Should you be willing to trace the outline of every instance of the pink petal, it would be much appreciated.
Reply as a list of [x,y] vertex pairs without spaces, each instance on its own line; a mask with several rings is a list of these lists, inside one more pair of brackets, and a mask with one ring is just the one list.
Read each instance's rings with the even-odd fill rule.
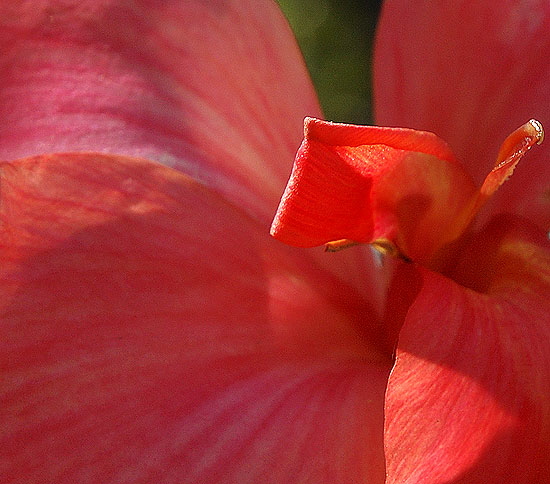
[[467,255],[469,262],[458,268],[454,277],[473,289],[468,289],[436,273],[422,271],[422,286],[406,317],[399,339],[396,364],[389,381],[385,417],[388,484],[451,484],[544,484],[550,481],[550,396],[548,389],[550,368],[550,244],[533,228],[507,217],[494,222],[478,239]]
[[274,2],[261,0],[201,1],[113,0],[18,0],[0,5],[0,138],[0,159],[11,159],[43,153],[86,150],[146,157],[176,168],[211,186],[268,223],[274,211],[291,167],[293,155],[299,143],[304,115],[319,114],[319,107],[300,54],[288,25]]
[[[405,0],[389,0],[385,5],[379,26],[375,62],[376,117],[378,125],[402,126],[431,131],[448,141],[458,158],[466,164],[470,172],[479,183],[494,164],[500,144],[511,131],[532,117],[550,127],[550,68],[550,4],[543,0],[506,0],[502,2],[412,2]],[[499,212],[511,212],[526,216],[546,231],[550,223],[550,165],[546,162],[550,156],[550,144],[545,144],[519,166],[512,180],[499,193],[492,208]]]
[[374,335],[377,323],[368,304],[353,288],[267,236],[262,225],[183,175],[155,163],[132,158],[81,154],[35,157],[2,165],[0,310],[1,402],[0,473],[5,483],[209,483],[384,482],[381,412],[390,360],[380,352]]
[[[0,126],[0,160],[51,152],[83,150],[142,156],[173,166],[214,189],[264,223],[266,233],[290,172],[295,152],[300,142],[304,115],[319,113],[319,107],[295,40],[285,20],[271,0],[186,1],[170,2],[150,0],[19,1],[0,4],[0,111],[3,121]],[[373,294],[374,278],[370,259],[357,250],[321,261],[331,271]]]

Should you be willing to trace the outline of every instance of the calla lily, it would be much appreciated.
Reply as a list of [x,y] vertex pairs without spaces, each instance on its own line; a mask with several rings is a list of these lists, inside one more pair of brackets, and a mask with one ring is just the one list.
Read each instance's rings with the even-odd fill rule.
[[[0,474],[7,483],[259,483],[478,483],[546,483],[550,475],[549,312],[548,182],[547,147],[534,147],[495,196],[464,223],[460,234],[406,251],[403,258],[378,269],[364,245],[331,254],[288,247],[268,236],[269,224],[285,184],[305,116],[322,116],[291,32],[274,3],[256,0],[198,1],[14,1],[0,6],[1,86],[0,166],[2,382]],[[395,1],[386,3],[379,30],[376,62],[378,123],[435,132],[435,136],[406,129],[416,150],[421,136],[431,158],[448,157],[454,168],[442,171],[465,187],[459,201],[469,202],[498,155],[497,144],[530,117],[547,124],[548,73],[538,57],[539,73],[523,65],[525,52],[548,54],[549,9],[523,11],[517,1],[495,6],[459,2],[460,7]],[[450,264],[440,267],[431,256],[454,240],[461,240]],[[440,28],[455,44],[434,41]],[[492,43],[497,34],[519,42]],[[477,74],[465,88],[455,80]],[[533,74],[539,86],[526,95]]]

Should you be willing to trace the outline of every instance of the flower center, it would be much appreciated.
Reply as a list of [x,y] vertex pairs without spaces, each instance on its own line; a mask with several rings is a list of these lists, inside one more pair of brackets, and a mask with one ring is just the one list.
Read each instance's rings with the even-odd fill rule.
[[311,247],[325,244],[328,250],[333,251],[361,243],[368,243],[381,252],[419,263],[437,271],[450,248],[465,232],[480,209],[512,173],[518,162],[533,145],[543,142],[544,132],[540,122],[532,119],[509,135],[503,143],[494,166],[479,189],[445,142],[432,133],[402,128],[389,128],[332,123],[306,117],[304,139],[297,153],[292,173],[272,225],[271,232],[274,237],[290,245],[301,247]]

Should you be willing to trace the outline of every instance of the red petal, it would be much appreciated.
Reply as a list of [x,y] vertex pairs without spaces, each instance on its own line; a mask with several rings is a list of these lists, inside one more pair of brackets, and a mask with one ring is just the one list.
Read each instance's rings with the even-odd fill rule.
[[[479,184],[493,165],[500,143],[515,128],[531,118],[537,118],[544,126],[550,123],[550,66],[550,3],[543,1],[506,0],[501,2],[454,1],[450,2],[411,2],[407,0],[388,0],[385,4],[379,26],[375,60],[376,120],[378,124],[402,126],[431,131],[446,140]],[[550,166],[547,161],[550,157],[550,143],[529,155],[529,162],[518,168],[512,181],[496,196],[492,206],[498,212],[511,212],[525,216],[545,230],[550,226]]]
[[377,323],[367,302],[341,280],[305,260],[301,254],[272,240],[258,223],[181,174],[157,164],[130,158],[81,154],[31,158],[2,165],[0,262],[1,419],[0,455],[3,483],[208,483],[383,482],[382,407],[389,360],[379,353],[371,333]]
[[13,159],[37,154],[66,151],[96,151],[146,157],[177,168],[211,186],[268,223],[277,204],[299,142],[304,115],[319,113],[317,101],[292,33],[274,2],[258,0],[202,1],[167,2],[156,0],[81,0],[77,1],[37,0],[32,2],[17,0],[0,5],[0,97],[1,135],[0,159]]
[[285,243],[303,247],[314,246],[340,239],[350,239],[356,242],[375,242],[388,240],[407,256],[418,261],[427,260],[443,245],[455,239],[465,227],[460,218],[465,206],[472,200],[475,190],[472,182],[456,161],[444,142],[431,133],[403,129],[335,124],[307,118],[305,128],[305,139],[296,157],[295,166],[272,227],[272,234]]
[[396,364],[388,385],[386,408],[386,450],[388,483],[429,484],[455,483],[482,484],[544,484],[550,481],[550,395],[548,391],[550,370],[550,246],[535,229],[519,222],[504,219],[495,222],[476,241],[467,258],[469,271],[461,267],[454,276],[480,292],[463,287],[437,274],[422,270],[423,286],[407,314],[399,339]]

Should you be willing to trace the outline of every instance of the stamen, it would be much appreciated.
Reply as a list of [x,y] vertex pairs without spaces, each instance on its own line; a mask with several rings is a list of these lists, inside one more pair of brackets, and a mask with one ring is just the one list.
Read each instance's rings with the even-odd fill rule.
[[510,177],[521,158],[536,144],[541,144],[544,139],[544,130],[542,124],[534,118],[526,123],[512,133],[506,138],[501,147],[494,167],[485,180],[481,188],[481,197],[480,202],[484,201],[488,198]]
[[532,119],[528,122],[533,126],[537,133],[537,144],[540,145],[544,140],[545,135],[544,130],[542,124],[538,121],[534,119]]
[[339,239],[341,240],[332,241],[325,244],[325,251],[328,252],[337,252],[339,251],[359,244],[360,243],[347,239]]
[[407,262],[412,262],[412,260],[400,251],[398,247],[394,243],[387,239],[377,239],[371,243],[371,247],[381,254],[383,255],[387,255],[392,257],[399,258]]
[[544,139],[544,132],[542,124],[535,119],[531,119],[513,132],[505,139],[499,151],[495,165],[485,179],[476,197],[472,199],[471,204],[467,205],[460,216],[456,218],[455,227],[456,229],[450,238],[456,238],[458,234],[462,233],[471,222],[481,208],[487,201],[512,174],[516,166],[523,156],[536,144],[541,144]]
[[542,124],[533,118],[508,136],[503,143],[500,149],[494,169],[497,169],[505,163],[509,161],[516,156],[523,156],[530,148],[536,144],[540,145],[544,139],[544,130]]

